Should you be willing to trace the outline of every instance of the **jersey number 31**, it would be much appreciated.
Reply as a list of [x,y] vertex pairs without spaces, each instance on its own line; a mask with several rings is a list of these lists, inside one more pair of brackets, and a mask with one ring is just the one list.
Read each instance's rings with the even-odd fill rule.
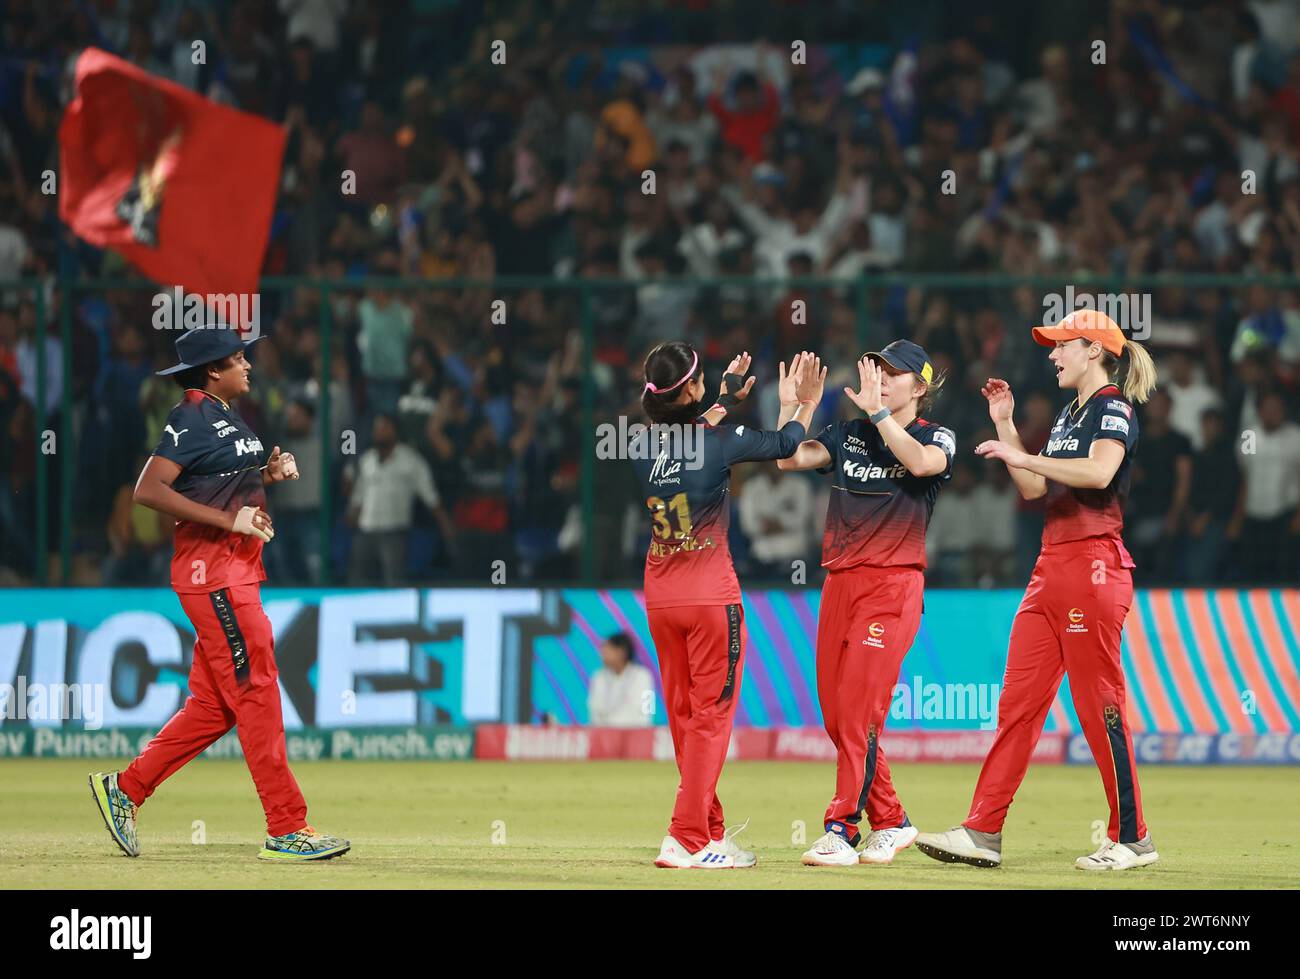
[[[690,537],[692,526],[686,492],[675,494],[666,504],[662,498],[655,496],[649,497],[646,502],[652,516],[654,537],[661,540],[681,540]],[[673,527],[674,519],[677,526]]]

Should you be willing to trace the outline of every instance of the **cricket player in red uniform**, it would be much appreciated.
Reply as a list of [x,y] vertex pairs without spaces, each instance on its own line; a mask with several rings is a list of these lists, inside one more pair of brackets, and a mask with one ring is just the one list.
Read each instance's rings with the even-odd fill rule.
[[654,863],[661,868],[724,869],[754,867],[758,858],[735,843],[736,830],[727,830],[716,789],[728,748],[742,677],[746,638],[741,593],[728,546],[730,467],[741,462],[779,459],[794,453],[804,436],[821,396],[825,373],[815,355],[800,353],[788,370],[780,366],[779,399],[790,416],[779,431],[761,431],[745,425],[719,427],[728,409],[747,397],[755,378],[743,381],[751,359],[746,352],[733,360],[725,373],[719,401],[704,412],[705,382],[697,353],[684,342],[659,344],[646,358],[642,406],[652,425],[635,439],[629,453],[643,486],[651,523],[651,539],[645,565],[645,600],[650,630],[655,644],[680,780],[670,825]]
[[[1095,853],[1076,859],[1078,869],[1093,871],[1122,870],[1153,864],[1158,858],[1145,823],[1127,715],[1126,685],[1121,662],[1121,632],[1133,598],[1132,561],[1122,541],[1122,512],[1139,431],[1132,402],[1145,403],[1156,386],[1156,371],[1149,355],[1102,312],[1088,309],[1073,311],[1058,326],[1033,328],[1035,341],[1052,349],[1059,387],[1077,392],[1075,398],[1061,412],[1040,455],[1026,453],[1013,422],[1013,395],[1006,381],[991,378],[983,389],[999,438],[975,447],[979,455],[1004,462],[1024,499],[1047,498],[1041,552],[1013,624],[994,740],[979,778],[966,822],[944,833],[919,835],[917,847],[936,859],[993,868],[1001,864],[1001,832],[1011,800],[1021,783],[1064,672],[1068,674],[1077,715],[1101,775],[1110,812],[1108,838]],[[1122,359],[1128,362],[1122,388],[1114,382]]]
[[[918,835],[896,795],[880,740],[900,668],[920,626],[923,603],[926,529],[941,485],[948,479],[956,449],[954,432],[918,416],[941,383],[926,352],[912,341],[898,340],[858,361],[860,388],[844,392],[867,417],[833,423],[778,465],[783,470],[815,469],[834,477],[823,542],[823,566],[827,571],[819,613],[816,658],[818,696],[825,726],[837,752],[835,792],[824,814],[825,834],[801,858],[807,866],[887,865]],[[858,827],[865,809],[871,831],[864,841]]]
[[265,484],[299,478],[294,458],[275,447],[269,454],[229,402],[248,392],[250,367],[244,352],[249,343],[232,330],[207,326],[182,333],[175,345],[180,363],[158,373],[175,377],[185,393],[168,417],[157,448],[144,467],[134,491],[135,501],[176,518],[171,583],[196,634],[186,703],[123,772],[91,774],[90,786],[108,830],[124,853],[133,857],[140,853],[136,828],[137,810],[165,780],[235,726],[266,816],[267,838],[258,858],[288,861],[329,859],[347,852],[350,842],[319,833],[306,822],[307,806],[288,764],[271,625],[260,602],[260,582],[265,579],[260,552],[275,532],[265,508]]

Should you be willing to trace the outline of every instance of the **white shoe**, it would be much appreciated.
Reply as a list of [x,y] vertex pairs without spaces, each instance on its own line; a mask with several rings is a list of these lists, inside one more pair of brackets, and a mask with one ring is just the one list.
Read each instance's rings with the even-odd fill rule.
[[1095,853],[1077,858],[1075,862],[1075,868],[1087,871],[1101,871],[1133,869],[1155,863],[1159,858],[1148,835],[1146,839],[1133,844],[1123,844],[1108,839]]
[[748,869],[757,865],[757,857],[753,852],[742,849],[735,841],[735,837],[747,827],[748,821],[739,827],[725,831],[722,840],[712,841],[696,854],[691,865],[696,869]]
[[1000,866],[1001,859],[1000,850],[1001,834],[978,833],[963,826],[957,826],[944,833],[919,833],[915,839],[917,848],[928,856],[944,862],[960,862],[979,867],[991,868]]
[[855,866],[858,862],[858,854],[852,845],[840,834],[828,831],[822,838],[815,842],[813,846],[802,855],[801,861],[804,866]]
[[873,831],[868,837],[866,844],[858,858],[861,863],[866,864],[884,865],[891,863],[897,852],[910,846],[917,839],[918,831],[914,826],[904,826]]
[[654,862],[655,867],[669,869],[686,869],[693,866],[693,854],[673,837],[670,835],[663,838],[660,851]]

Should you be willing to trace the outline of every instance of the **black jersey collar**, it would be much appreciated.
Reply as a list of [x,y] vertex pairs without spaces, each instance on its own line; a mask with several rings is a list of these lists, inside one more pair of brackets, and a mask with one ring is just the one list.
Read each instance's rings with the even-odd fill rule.
[[1078,396],[1072,401],[1068,407],[1069,415],[1072,418],[1083,411],[1085,407],[1098,397],[1108,390],[1113,390],[1117,395],[1121,394],[1120,390],[1116,384],[1112,383],[1107,383],[1098,389],[1082,404],[1078,403]]

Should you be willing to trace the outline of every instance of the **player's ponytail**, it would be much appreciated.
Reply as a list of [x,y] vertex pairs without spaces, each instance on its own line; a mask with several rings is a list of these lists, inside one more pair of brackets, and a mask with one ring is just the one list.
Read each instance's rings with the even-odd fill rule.
[[645,385],[641,400],[643,410],[651,422],[662,424],[689,424],[697,419],[701,408],[697,402],[678,403],[682,390],[702,372],[698,356],[691,346],[679,340],[658,344],[647,356],[644,365]]
[[1122,388],[1124,396],[1130,401],[1141,404],[1146,403],[1157,386],[1157,374],[1156,367],[1152,358],[1145,348],[1135,341],[1129,340],[1125,345],[1128,361]]
[[947,378],[947,372],[943,371],[937,374],[926,386],[926,391],[918,398],[917,411],[918,415],[929,412],[932,408],[937,397]]

